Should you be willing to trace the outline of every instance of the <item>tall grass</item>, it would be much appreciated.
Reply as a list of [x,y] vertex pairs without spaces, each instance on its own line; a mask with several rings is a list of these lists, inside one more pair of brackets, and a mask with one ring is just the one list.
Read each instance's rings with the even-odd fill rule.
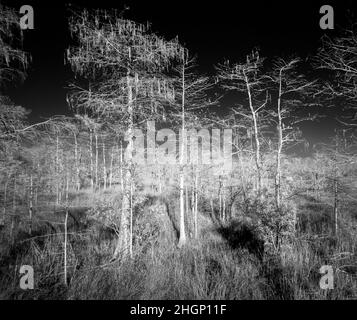
[[[341,224],[338,237],[329,234],[327,229],[322,228],[319,234],[310,229],[300,231],[295,240],[283,246],[279,256],[261,252],[259,245],[242,221],[236,221],[222,227],[229,232],[228,237],[204,215],[200,213],[201,231],[199,240],[191,239],[185,247],[177,249],[174,228],[169,229],[165,215],[156,213],[163,207],[155,204],[140,209],[135,218],[134,256],[132,260],[110,262],[116,241],[115,234],[101,234],[97,226],[93,225],[84,231],[70,232],[68,251],[68,286],[64,286],[63,271],[63,234],[52,234],[49,228],[40,224],[35,225],[32,235],[27,234],[25,225],[19,225],[14,243],[6,235],[8,230],[1,230],[0,283],[0,299],[200,299],[350,299],[357,298],[356,237],[347,218]],[[35,276],[35,289],[23,291],[19,286],[19,267],[26,264],[34,266]],[[322,290],[319,285],[321,277],[319,270],[322,265],[331,265],[334,270],[334,290]],[[315,212],[314,224],[318,225],[317,217],[320,212]],[[299,215],[302,220],[306,210]]]

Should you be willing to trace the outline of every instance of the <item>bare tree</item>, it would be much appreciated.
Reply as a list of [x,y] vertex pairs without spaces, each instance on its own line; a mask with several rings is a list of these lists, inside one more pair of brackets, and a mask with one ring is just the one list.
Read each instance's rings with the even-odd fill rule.
[[257,174],[257,189],[258,197],[260,197],[262,192],[262,174],[261,135],[260,131],[264,121],[263,117],[259,117],[264,113],[262,111],[268,102],[267,85],[267,78],[263,73],[263,63],[264,59],[260,57],[258,51],[253,51],[252,54],[248,55],[245,63],[230,64],[228,60],[225,63],[218,66],[218,78],[223,88],[231,91],[245,94],[248,102],[248,114],[245,106],[240,105],[232,109],[236,115],[251,121],[254,134],[255,148],[255,163]]
[[15,79],[24,79],[25,75],[25,71],[28,65],[29,57],[21,48],[22,40],[22,33],[20,27],[18,14],[12,9],[6,7],[0,4],[0,88],[4,87],[6,83],[10,82]]
[[132,175],[133,167],[132,155],[134,150],[133,141],[134,125],[139,125],[143,119],[156,118],[159,110],[152,110],[152,101],[160,103],[160,100],[172,99],[174,94],[162,75],[165,70],[170,67],[172,61],[181,59],[183,55],[183,49],[177,40],[167,41],[150,32],[149,27],[123,18],[115,12],[102,11],[90,12],[85,10],[81,12],[74,12],[70,21],[70,31],[77,41],[78,45],[70,47],[67,52],[67,57],[74,71],[93,82],[90,88],[77,88],[71,99],[71,103],[78,108],[89,110],[108,123],[124,124],[129,143],[126,150],[126,171],[124,181],[124,188],[118,242],[114,255],[114,259],[129,256],[132,239],[130,229],[132,208],[130,208],[132,192],[135,192]]
[[276,209],[281,210],[281,161],[283,149],[288,146],[301,140],[296,124],[308,120],[313,120],[316,116],[297,116],[297,107],[301,107],[303,103],[302,98],[313,93],[316,88],[316,81],[308,81],[303,75],[298,73],[297,68],[301,61],[298,57],[287,60],[279,58],[274,61],[271,77],[274,87],[270,90],[276,93],[276,107],[272,114],[277,130],[278,136],[276,162],[275,183]]
[[330,99],[335,98],[340,98],[345,100],[346,109],[344,110],[349,111],[349,115],[343,119],[338,119],[343,123],[349,126],[356,127],[357,113],[356,109],[357,93],[357,37],[355,27],[354,25],[351,29],[346,29],[341,36],[333,38],[326,36],[323,37],[321,46],[315,58],[314,65],[317,69],[326,70],[330,72],[330,80],[325,82],[324,86],[320,93],[326,96]]
[[[183,54],[182,61],[175,69],[178,76],[175,81],[176,95],[176,100],[170,104],[168,112],[169,116],[168,121],[179,124],[181,130],[179,162],[180,166],[179,180],[180,200],[180,233],[178,245],[180,248],[186,243],[185,220],[185,206],[187,211],[189,210],[187,184],[186,187],[186,207],[185,204],[185,181],[187,178],[187,164],[188,158],[187,151],[188,145],[189,131],[202,128],[202,119],[203,113],[207,107],[211,106],[216,103],[207,98],[207,91],[212,88],[212,83],[208,77],[204,76],[199,76],[194,70],[197,65],[195,58],[191,58],[186,50]],[[194,180],[195,182],[192,186],[192,212],[194,224],[194,232],[196,239],[198,236],[197,205],[198,198],[197,181],[199,172],[196,168]],[[190,156],[192,164],[198,166],[198,146],[195,146],[191,139],[195,138],[191,136],[190,141],[191,148]]]

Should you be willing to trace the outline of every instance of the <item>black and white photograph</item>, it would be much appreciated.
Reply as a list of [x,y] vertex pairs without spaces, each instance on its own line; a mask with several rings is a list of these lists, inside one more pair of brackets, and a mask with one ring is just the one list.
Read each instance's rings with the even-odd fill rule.
[[[357,300],[357,11],[354,1],[176,1],[110,0],[80,1],[0,0],[0,300],[124,300],[132,303],[122,313],[134,319],[196,316],[225,315],[233,310],[231,300]],[[174,301],[171,305],[160,305],[159,301]]]

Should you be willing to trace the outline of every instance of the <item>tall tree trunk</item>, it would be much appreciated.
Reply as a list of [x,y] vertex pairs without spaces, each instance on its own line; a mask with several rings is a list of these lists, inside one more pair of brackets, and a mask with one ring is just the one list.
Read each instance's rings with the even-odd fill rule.
[[33,210],[33,177],[31,173],[30,178],[30,188],[29,205],[29,233],[31,236],[32,232],[32,228]]
[[130,235],[129,240],[130,238],[129,250],[130,254],[130,258],[133,258],[133,181],[131,181],[130,190]]
[[56,204],[59,205],[60,201],[60,176],[59,159],[59,137],[57,133],[56,140]]
[[195,174],[194,167],[192,167],[192,175],[191,192],[191,214],[193,235],[195,238]]
[[113,173],[113,169],[114,153],[113,155],[114,151],[114,147],[111,148],[110,164],[109,182],[109,186],[111,189],[112,185]]
[[90,153],[90,176],[91,188],[94,189],[94,175],[93,158],[93,136],[92,129],[90,129],[90,147],[89,145]]
[[16,172],[14,175],[14,183],[13,198],[13,213],[15,216],[16,212],[16,199],[17,187],[17,183]]
[[185,185],[185,208],[186,214],[187,216],[191,213],[189,213],[190,209],[189,198],[189,192],[187,182]]
[[41,177],[39,173],[40,171],[40,166],[38,162],[37,164],[37,176],[35,190],[35,205],[37,208],[38,204],[38,191],[40,185],[41,187]]
[[180,172],[180,233],[179,238],[178,247],[182,247],[186,242],[185,223],[185,213],[184,206],[185,208],[184,201],[184,173],[182,172]]
[[185,178],[184,171],[184,149],[186,146],[185,118],[185,66],[183,63],[182,72],[182,98],[181,103],[182,111],[181,109],[182,125],[182,137],[180,155],[180,232],[178,246],[179,248],[186,244],[185,222],[185,218],[184,197],[184,182]]
[[222,177],[223,176],[219,175],[219,188],[218,192],[219,206],[219,218],[221,223],[223,219],[222,210],[222,201],[223,203],[222,194]]
[[195,188],[194,186],[195,192],[194,197],[195,195],[194,201],[195,205],[194,210],[195,213],[194,218],[195,229],[194,230],[195,239],[198,239],[198,168],[196,165],[195,182]]
[[244,203],[245,203],[247,199],[246,186],[246,178],[245,169],[243,163],[243,159],[244,155],[243,151],[240,146],[239,139],[239,133],[236,132],[236,136],[238,149],[238,158],[241,174],[241,179],[242,189],[243,199]]
[[69,187],[68,174],[67,172],[66,183],[66,190],[65,199],[66,207],[65,212],[64,231],[64,285],[67,286],[67,252],[68,232],[68,224],[69,206],[68,199]]
[[335,224],[334,228],[334,232],[337,237],[338,233],[338,203],[339,199],[338,184],[338,168],[337,157],[339,150],[339,137],[336,129],[336,140],[334,166],[335,166],[334,171],[335,171],[334,174],[335,175],[334,180],[334,222]]
[[16,172],[14,175],[14,183],[13,200],[13,213],[11,217],[10,235],[11,243],[12,244],[14,244],[14,232],[16,216],[16,201],[17,185]]
[[336,177],[334,180],[334,224],[335,222],[334,230],[336,237],[338,234],[338,182]]
[[279,92],[277,109],[278,117],[278,142],[276,170],[275,183],[275,190],[276,206],[277,210],[280,210],[281,204],[281,156],[283,144],[283,127],[281,111],[281,106],[282,84],[282,75],[280,70],[279,81]]
[[223,222],[227,221],[226,220],[226,205],[225,188],[225,183],[223,179],[222,186],[222,202],[223,200],[222,208],[222,212]]
[[133,85],[128,71],[127,78],[128,102],[129,124],[128,132],[129,142],[127,149],[127,168],[125,173],[124,190],[122,204],[122,209],[120,223],[120,228],[119,235],[116,248],[114,254],[114,260],[120,257],[125,260],[130,254],[131,233],[130,229],[131,221],[131,206],[130,206],[132,194],[134,191],[132,183],[133,183],[132,174],[133,165],[132,161],[133,143],[133,124],[134,126],[133,117]]
[[106,164],[105,147],[105,143],[103,140],[103,188],[106,189],[107,185],[107,173]]
[[218,196],[219,200],[219,217],[221,223],[222,221],[222,198],[221,189],[219,189],[219,198]]
[[98,180],[98,135],[96,131],[95,132],[95,187],[97,188],[99,187]]
[[3,206],[3,215],[1,223],[4,225],[5,224],[6,214],[7,197],[7,189],[8,185],[9,177],[7,176],[4,187],[4,191]]
[[257,113],[254,108],[253,103],[251,92],[251,86],[249,82],[248,78],[244,73],[245,79],[245,81],[247,89],[249,104],[250,109],[253,121],[254,136],[255,142],[255,161],[257,173],[257,182],[258,196],[261,200],[262,192],[262,187],[261,166],[261,161],[260,146],[259,131],[258,124]]
[[120,143],[120,180],[121,188],[121,192],[124,193],[124,184],[123,167],[124,163],[123,158],[123,153],[122,140]]
[[79,167],[78,150],[78,145],[77,136],[75,132],[74,135],[74,142],[75,146],[74,151],[75,155],[75,159],[76,177],[76,186],[78,192],[80,189],[80,171]]

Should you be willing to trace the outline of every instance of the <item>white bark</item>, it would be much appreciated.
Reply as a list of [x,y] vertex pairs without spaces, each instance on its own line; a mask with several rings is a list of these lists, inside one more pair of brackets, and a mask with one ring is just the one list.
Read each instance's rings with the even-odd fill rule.
[[105,143],[103,140],[103,188],[106,189],[107,185],[107,173],[106,164],[105,147]]
[[60,201],[60,190],[59,179],[60,172],[59,165],[59,137],[57,133],[56,140],[56,183],[56,204],[59,205]]
[[194,196],[194,224],[195,228],[194,229],[194,233],[195,239],[198,239],[198,169],[196,165],[195,182],[194,191],[195,189]]
[[282,73],[280,70],[279,77],[279,92],[277,109],[278,117],[278,147],[277,154],[276,175],[275,180],[276,204],[277,210],[280,210],[281,204],[280,206],[281,200],[281,156],[283,144],[283,127],[281,111],[281,107],[282,85]]
[[130,250],[132,240],[132,236],[130,228],[131,222],[131,201],[132,193],[134,192],[132,182],[133,184],[132,173],[132,161],[133,141],[132,137],[133,131],[133,87],[131,79],[128,73],[127,78],[128,100],[129,126],[128,131],[128,135],[130,138],[127,151],[127,168],[125,174],[124,186],[124,190],[122,202],[122,210],[121,214],[119,235],[113,259],[119,258],[119,255],[122,259],[126,259],[130,254]]
[[109,186],[111,189],[112,185],[113,173],[113,169],[114,153],[113,155],[114,151],[114,147],[111,148],[110,164],[109,182]]
[[68,176],[67,174],[66,183],[66,196],[65,194],[66,200],[66,209],[64,225],[64,283],[66,287],[67,285],[67,249],[68,235],[67,230],[69,209],[68,206],[68,197],[69,187]]
[[74,134],[74,142],[75,146],[74,147],[75,159],[76,177],[76,181],[77,191],[81,190],[80,189],[80,171],[79,167],[78,152],[78,145],[77,136],[75,132]]
[[178,246],[179,248],[186,244],[185,222],[185,218],[184,197],[184,182],[185,178],[184,173],[184,149],[186,146],[185,118],[185,67],[183,63],[182,72],[182,98],[181,103],[182,111],[181,109],[182,127],[182,137],[180,155],[180,232]]
[[123,167],[124,163],[123,158],[123,151],[122,142],[120,142],[120,178],[121,188],[121,192],[124,193],[124,184]]
[[93,190],[94,186],[94,176],[93,159],[93,135],[91,127],[90,129],[90,143],[89,147],[90,155],[90,177],[91,187]]
[[33,177],[31,173],[30,178],[30,188],[29,205],[29,233],[31,236],[32,232],[32,228],[33,210]]
[[261,169],[261,162],[260,145],[259,132],[257,114],[256,110],[254,108],[251,91],[251,86],[247,75],[244,73],[245,80],[247,91],[250,109],[253,121],[254,136],[255,142],[255,161],[257,173],[257,186],[258,196],[261,197],[262,186]]
[[96,188],[99,187],[98,182],[98,135],[96,131],[95,132],[95,186]]

